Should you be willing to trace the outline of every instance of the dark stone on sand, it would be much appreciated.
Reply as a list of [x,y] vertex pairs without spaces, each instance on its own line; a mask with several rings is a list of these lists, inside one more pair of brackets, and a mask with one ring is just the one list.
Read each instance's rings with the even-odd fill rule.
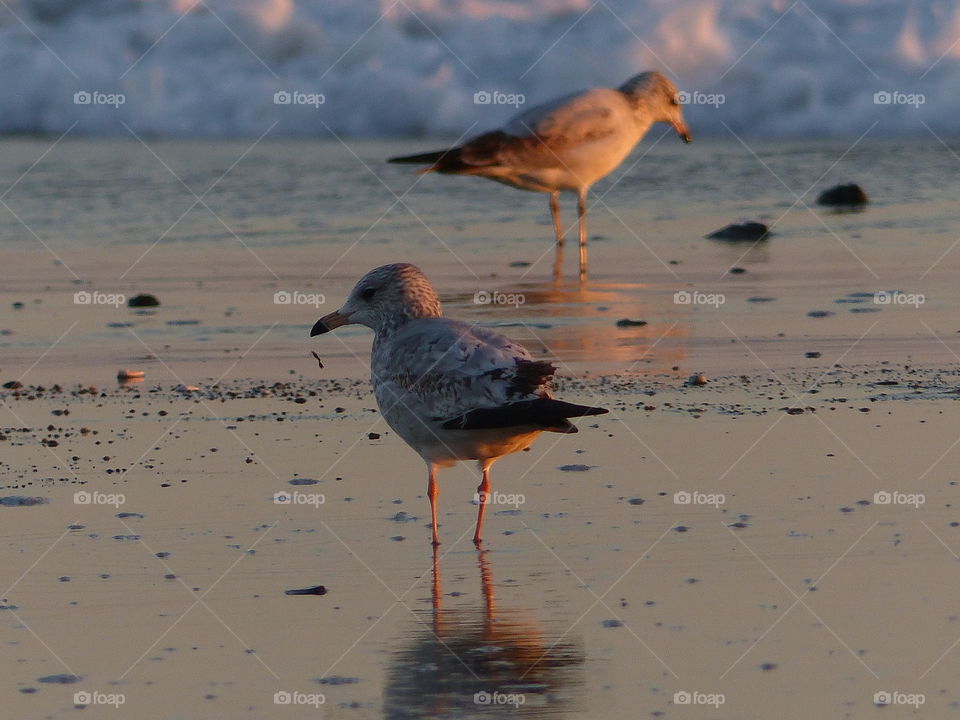
[[290,480],[289,479],[288,483],[295,486],[313,485],[318,484],[319,481],[315,479],[305,478],[294,478]]
[[381,435],[378,433],[373,432],[369,432],[368,435],[368,439],[371,440],[375,440],[380,439]]
[[832,311],[816,310],[807,313],[807,316],[813,318],[822,318],[831,316],[835,314]]
[[148,294],[138,294],[128,300],[128,307],[134,308],[141,307],[156,307],[160,305],[159,301],[155,296]]
[[745,301],[752,303],[761,303],[772,302],[776,300],[776,298],[764,296],[754,296],[749,298]]
[[816,200],[817,204],[828,206],[858,206],[866,204],[870,201],[863,189],[855,183],[849,183],[832,187],[820,193]]
[[284,595],[325,595],[327,591],[325,586],[319,585],[306,588],[286,590]]
[[752,221],[736,224],[731,224],[706,236],[709,239],[714,239],[730,241],[756,241],[766,239],[770,234],[770,229],[765,224]]
[[640,327],[645,326],[649,323],[644,320],[635,320],[627,318],[622,318],[616,322],[616,327]]
[[22,382],[15,380],[11,381],[7,381],[1,386],[5,389],[19,389],[23,387]]
[[644,504],[645,500],[641,498],[630,498],[627,502],[631,505],[640,505]]
[[35,506],[49,503],[49,499],[41,497],[13,496],[7,496],[3,497],[0,497],[0,506],[12,507],[29,506]]
[[143,514],[135,512],[120,512],[114,516],[120,519],[131,518],[145,519]]
[[530,267],[531,263],[528,261],[513,261],[509,263],[509,267]]
[[38,683],[53,684],[70,684],[78,682],[83,679],[81,677],[71,674],[56,674],[52,675],[44,676],[37,679]]
[[563,465],[558,468],[562,471],[569,472],[581,472],[590,470],[593,466],[582,464],[569,464],[567,465]]
[[730,274],[743,274],[747,272],[745,268],[739,267],[733,267],[728,270],[729,275]]
[[763,671],[771,671],[778,667],[776,663],[765,662],[760,665],[760,669]]
[[605,628],[614,628],[623,626],[623,622],[617,619],[606,619],[601,622],[601,625]]
[[314,679],[314,682],[323,685],[337,686],[350,684],[354,684],[360,682],[359,678],[353,677],[338,676],[328,676]]
[[804,357],[810,359],[820,358],[822,355],[822,353],[818,351],[809,351],[805,353]]

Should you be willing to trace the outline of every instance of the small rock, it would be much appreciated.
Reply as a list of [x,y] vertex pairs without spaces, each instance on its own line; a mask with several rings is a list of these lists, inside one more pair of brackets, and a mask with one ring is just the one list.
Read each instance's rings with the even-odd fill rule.
[[642,320],[635,320],[627,318],[622,318],[616,322],[616,327],[640,327],[648,325],[648,321]]
[[706,236],[709,239],[715,239],[731,241],[757,241],[766,239],[771,235],[770,230],[767,225],[759,222],[750,221],[737,224],[731,224]]
[[582,464],[569,464],[567,465],[563,465],[559,467],[559,470],[567,472],[582,472],[590,470],[593,466]]
[[804,356],[806,358],[813,359],[821,357],[822,353],[818,351],[807,351]]
[[828,317],[834,315],[833,311],[815,310],[807,313],[807,316],[813,318],[823,318]]
[[160,305],[159,301],[155,296],[148,294],[139,294],[129,299],[127,305],[132,308],[141,307],[156,307]]
[[745,268],[739,267],[731,267],[728,271],[729,274],[743,274],[747,272]]
[[817,199],[817,204],[828,206],[858,206],[867,204],[869,200],[864,190],[858,185],[854,183],[848,183],[850,184],[838,185],[821,192]]
[[708,380],[704,373],[695,373],[689,377],[686,384],[689,386],[703,386],[707,384]]

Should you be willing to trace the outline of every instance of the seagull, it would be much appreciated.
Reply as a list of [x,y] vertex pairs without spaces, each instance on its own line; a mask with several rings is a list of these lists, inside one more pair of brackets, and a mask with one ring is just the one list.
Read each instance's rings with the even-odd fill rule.
[[439,297],[421,269],[409,263],[396,263],[375,268],[359,279],[342,308],[319,319],[310,331],[311,338],[349,324],[361,324],[374,330],[371,364],[373,390],[385,421],[427,464],[434,547],[439,545],[437,518],[438,471],[459,461],[477,460],[483,478],[476,492],[479,505],[474,543],[480,546],[484,513],[490,498],[489,468],[499,457],[526,449],[541,432],[574,433],[578,430],[567,418],[605,414],[608,410],[553,399],[550,388],[557,368],[549,362],[535,360],[525,348],[492,330],[443,317]]
[[560,218],[559,195],[564,190],[576,192],[578,197],[580,280],[585,281],[587,271],[586,198],[591,185],[618,167],[644,136],[654,122],[669,123],[685,143],[691,142],[691,135],[683,120],[680,105],[681,94],[670,80],[659,72],[651,71],[633,76],[617,89],[595,88],[571,94],[532,108],[516,116],[501,129],[482,134],[457,147],[439,151],[389,158],[387,162],[428,164],[417,173],[438,172],[444,174],[477,175],[520,189],[549,193],[557,249],[553,275],[561,277],[564,234]]

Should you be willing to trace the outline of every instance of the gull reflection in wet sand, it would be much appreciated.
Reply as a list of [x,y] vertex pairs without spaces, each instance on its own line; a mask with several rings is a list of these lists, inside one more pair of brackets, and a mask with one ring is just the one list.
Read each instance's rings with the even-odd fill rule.
[[484,604],[480,607],[443,608],[440,571],[436,548],[434,554],[432,608],[430,616],[413,627],[406,644],[391,657],[384,697],[385,718],[491,718],[507,714],[531,718],[550,716],[563,717],[576,711],[582,691],[583,650],[579,643],[561,634],[568,626],[561,622],[555,635],[547,635],[536,619],[521,611],[510,609],[496,609],[492,573],[486,550],[477,552]]
[[[638,283],[608,283],[583,286],[542,283],[525,283],[510,287],[498,293],[485,292],[470,296],[452,296],[451,303],[463,302],[463,311],[473,311],[470,321],[495,326],[497,330],[521,342],[533,352],[547,352],[562,362],[595,361],[599,359],[621,371],[637,370],[667,372],[674,366],[682,364],[688,354],[688,339],[691,333],[688,307],[674,303],[673,292],[657,291]],[[646,322],[624,327],[616,325],[622,319]]]

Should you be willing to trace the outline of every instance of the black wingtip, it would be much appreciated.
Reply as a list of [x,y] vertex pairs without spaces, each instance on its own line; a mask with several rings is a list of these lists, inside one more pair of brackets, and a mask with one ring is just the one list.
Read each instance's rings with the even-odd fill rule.
[[538,399],[521,401],[493,408],[481,408],[473,410],[443,423],[442,428],[449,429],[474,430],[534,426],[543,430],[563,433],[576,432],[576,428],[566,418],[598,415],[608,413],[608,409],[575,404],[549,398]]

